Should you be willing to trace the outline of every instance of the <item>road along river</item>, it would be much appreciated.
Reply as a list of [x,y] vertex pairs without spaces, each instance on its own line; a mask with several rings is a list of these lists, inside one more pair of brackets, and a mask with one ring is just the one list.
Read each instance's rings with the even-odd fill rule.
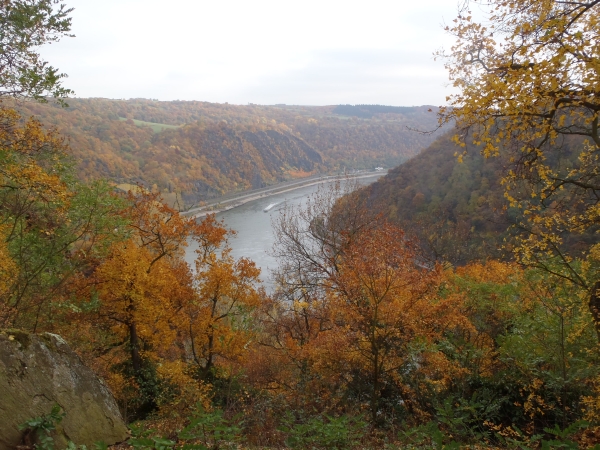
[[[321,183],[317,182],[302,186],[288,189],[264,196],[258,195],[242,204],[231,209],[216,213],[217,219],[224,220],[226,227],[235,230],[237,234],[230,242],[233,258],[246,257],[254,261],[261,270],[261,277],[268,291],[273,288],[270,270],[277,266],[277,260],[267,253],[272,249],[274,241],[272,222],[279,214],[284,205],[293,207],[301,205],[324,184],[336,179],[328,179]],[[375,181],[386,172],[355,177],[361,185],[368,185]],[[196,245],[192,241],[186,250],[186,261],[194,268]],[[198,216],[200,220],[205,213],[201,210],[193,214]]]

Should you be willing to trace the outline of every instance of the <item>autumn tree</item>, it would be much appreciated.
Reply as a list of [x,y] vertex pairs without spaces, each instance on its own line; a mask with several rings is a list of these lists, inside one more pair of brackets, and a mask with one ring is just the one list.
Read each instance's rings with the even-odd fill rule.
[[358,186],[355,180],[341,180],[337,181],[328,188],[322,187],[303,205],[297,208],[284,207],[278,218],[274,223],[275,241],[272,254],[279,259],[279,266],[274,273],[282,294],[288,296],[288,300],[306,300],[308,293],[319,292],[324,287],[323,283],[335,275],[339,268],[338,264],[343,256],[346,246],[360,233],[367,233],[377,227],[378,218],[368,213],[366,206],[366,199],[357,197],[354,193]]
[[[226,363],[235,363],[243,354],[252,332],[251,311],[263,299],[258,287],[259,271],[252,262],[244,258],[235,261],[226,242],[230,232],[211,215],[200,221],[192,217],[184,217],[177,211],[161,202],[160,196],[139,187],[126,195],[127,206],[121,212],[125,224],[120,232],[127,238],[112,245],[107,256],[100,261],[92,276],[82,282],[89,285],[87,298],[79,306],[82,311],[88,311],[79,320],[94,327],[88,351],[100,371],[108,378],[124,404],[129,405],[133,419],[143,417],[158,408],[164,410],[177,403],[183,408],[207,399],[207,385],[218,377],[215,371]],[[197,246],[197,259],[194,272],[184,259],[184,250],[190,242]],[[174,399],[175,395],[185,395],[184,399]]]
[[340,185],[321,192],[295,212],[287,210],[276,223],[277,244],[274,251],[281,258],[277,275],[280,302],[270,314],[266,322],[272,337],[266,344],[284,353],[296,371],[300,388],[304,384],[315,392],[333,391],[321,394],[331,398],[337,395],[367,405],[373,424],[381,424],[400,402],[414,414],[427,414],[412,391],[410,380],[420,374],[427,380],[443,384],[444,372],[451,374],[453,370],[435,346],[448,327],[465,320],[455,305],[454,298],[447,301],[435,298],[440,279],[440,267],[422,265],[417,251],[398,228],[367,213],[352,195],[339,199]]
[[[90,311],[78,321],[81,325],[91,321],[93,325],[92,336],[88,338],[95,347],[91,356],[97,356],[93,364],[110,382],[118,397],[127,408],[129,417],[142,418],[159,406],[162,387],[167,378],[157,373],[157,363],[167,365],[182,360],[181,341],[181,311],[194,297],[188,265],[176,259],[164,258],[155,261],[156,256],[133,238],[113,245],[109,255],[95,271],[93,292],[88,302]],[[171,370],[182,369],[173,364]]]
[[[83,321],[93,321],[99,330],[103,330],[96,339],[99,348],[93,351],[102,355],[110,355],[114,363],[119,360],[145,396],[138,412],[145,414],[156,407],[157,383],[153,363],[176,348],[176,342],[182,341],[181,324],[183,308],[192,302],[195,296],[190,269],[182,258],[189,237],[203,230],[193,218],[185,218],[176,211],[160,202],[158,194],[149,193],[139,186],[135,192],[129,191],[125,197],[126,207],[119,212],[123,220],[122,230],[117,230],[124,238],[111,246],[106,257],[99,262],[92,276],[81,281],[88,286],[87,297],[79,307],[91,313],[81,317]],[[175,351],[174,359],[182,359],[181,351]]]
[[[339,264],[347,245],[360,230],[367,232],[376,225],[376,220],[363,212],[367,211],[358,205],[344,209],[337,202],[344,195],[350,196],[356,187],[356,183],[345,180],[340,180],[327,188],[323,187],[303,205],[297,208],[285,207],[274,223],[275,243],[272,253],[278,260],[278,268],[273,272],[277,287],[271,309],[266,312],[265,322],[269,328],[269,341],[264,344],[278,349],[285,354],[285,358],[294,368],[296,378],[293,382],[280,381],[289,386],[295,385],[296,396],[310,398],[315,388],[311,384],[314,377],[310,370],[312,345],[322,331],[330,328],[329,306],[325,298],[333,280],[338,276]],[[349,202],[343,205],[352,204],[352,197],[347,197]]]
[[[226,240],[228,234],[222,234],[214,241],[204,235],[194,237],[198,245],[195,266],[196,270],[194,278],[197,297],[186,309],[186,322],[194,361],[205,379],[215,378],[214,370],[229,362],[233,362],[240,358],[252,337],[253,327],[250,319],[252,310],[260,304],[266,294],[259,288],[260,269],[256,267],[255,263],[246,258],[234,259]],[[213,224],[214,218],[208,217],[203,225]]]
[[72,292],[70,282],[80,273],[93,265],[94,259],[104,255],[110,243],[120,238],[114,232],[121,220],[116,215],[121,203],[111,195],[111,188],[104,182],[84,184],[76,180],[63,139],[52,131],[44,131],[38,121],[31,119],[23,125],[19,123],[21,117],[13,110],[2,108],[0,114],[0,222],[4,232],[3,236],[6,247],[18,269],[16,277],[9,289],[4,291],[1,299],[6,308],[0,320],[1,325],[33,330],[52,330],[60,315],[68,306]]
[[[599,275],[594,236],[598,228],[599,189],[598,156],[600,149],[599,121],[600,105],[598,90],[600,79],[600,3],[595,0],[576,2],[557,0],[467,1],[455,22],[446,29],[457,38],[449,54],[440,53],[446,60],[451,80],[459,92],[448,97],[449,105],[440,111],[441,122],[455,121],[459,131],[457,142],[468,138],[484,147],[483,152],[487,157],[508,151],[514,166],[504,174],[505,195],[512,206],[520,209],[524,217],[516,225],[522,232],[517,239],[516,255],[521,263],[541,268],[569,280],[588,292],[588,303],[596,323],[600,323],[597,296]],[[584,263],[576,260],[589,252]]]
[[[430,378],[443,385],[441,373],[452,374],[452,369],[435,347],[447,328],[467,320],[458,313],[454,299],[442,300],[436,298],[441,273],[439,267],[425,267],[419,265],[415,249],[400,230],[393,225],[382,223],[375,230],[359,235],[349,244],[339,265],[339,274],[334,278],[328,295],[331,308],[332,328],[321,335],[321,340],[327,340],[330,335],[338,335],[336,341],[345,343],[345,347],[336,353],[349,362],[351,380],[347,383],[354,388],[358,397],[368,398],[372,423],[381,423],[385,418],[386,402],[393,403],[401,399],[407,409],[416,416],[422,413],[419,403],[410,389],[411,378],[417,377],[417,372],[427,373]],[[418,360],[419,369],[412,365]],[[437,369],[432,370],[432,360]],[[333,356],[323,355],[327,359]]]

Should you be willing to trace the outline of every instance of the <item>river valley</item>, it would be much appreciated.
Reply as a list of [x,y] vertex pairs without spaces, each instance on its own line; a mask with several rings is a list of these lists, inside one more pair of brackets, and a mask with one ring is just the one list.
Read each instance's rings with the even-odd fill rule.
[[[277,261],[269,254],[274,242],[272,223],[279,215],[284,206],[293,207],[302,205],[321,187],[325,187],[330,183],[320,183],[280,192],[255,199],[229,210],[218,213],[216,218],[224,221],[226,226],[236,232],[235,237],[230,240],[230,244],[234,258],[246,257],[254,261],[261,270],[261,277],[267,290],[273,290],[273,284],[270,271],[276,267]],[[197,247],[192,241],[186,250],[186,261],[193,267],[196,255],[195,251]],[[369,185],[386,173],[382,172],[356,179],[362,185]]]

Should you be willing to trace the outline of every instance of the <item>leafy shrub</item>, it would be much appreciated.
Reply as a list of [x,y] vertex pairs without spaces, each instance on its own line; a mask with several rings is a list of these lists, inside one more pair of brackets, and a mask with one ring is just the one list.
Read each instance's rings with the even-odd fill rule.
[[185,450],[215,450],[235,448],[242,430],[223,416],[223,411],[219,410],[208,412],[199,404],[196,415],[190,419],[189,425],[179,432],[177,442],[186,441],[184,445],[178,445],[175,441],[162,437],[152,437],[153,430],[144,430],[141,425],[131,426],[132,438],[127,442],[136,450],[152,449],[157,450],[167,450],[175,448]]
[[55,404],[49,413],[29,420],[19,426],[19,430],[25,431],[25,435],[33,438],[32,440],[37,441],[34,445],[36,449],[45,450],[54,450],[54,440],[51,434],[56,428],[57,425],[61,422],[65,415],[58,404]]
[[337,418],[326,415],[311,417],[303,422],[295,420],[294,416],[288,412],[283,421],[283,425],[278,429],[287,435],[286,441],[286,445],[292,448],[297,448],[302,449],[309,448],[342,449],[350,448],[355,445],[360,437],[364,434],[366,427],[366,423],[360,418],[351,418],[347,416],[342,416]]

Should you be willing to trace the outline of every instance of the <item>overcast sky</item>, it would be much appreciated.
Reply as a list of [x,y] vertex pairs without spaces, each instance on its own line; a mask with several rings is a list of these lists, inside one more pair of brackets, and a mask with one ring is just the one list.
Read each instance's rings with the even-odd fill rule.
[[133,98],[138,97],[166,100],[197,100],[224,103],[327,105],[334,104],[441,105],[450,91],[447,74],[441,61],[434,61],[431,53],[442,47],[449,48],[453,42],[442,30],[442,22],[451,22],[458,10],[455,0],[208,0],[64,0],[68,6],[75,8],[72,14],[74,38],[66,38],[42,49],[42,54],[51,64],[70,76],[63,84],[75,91],[77,97]]

